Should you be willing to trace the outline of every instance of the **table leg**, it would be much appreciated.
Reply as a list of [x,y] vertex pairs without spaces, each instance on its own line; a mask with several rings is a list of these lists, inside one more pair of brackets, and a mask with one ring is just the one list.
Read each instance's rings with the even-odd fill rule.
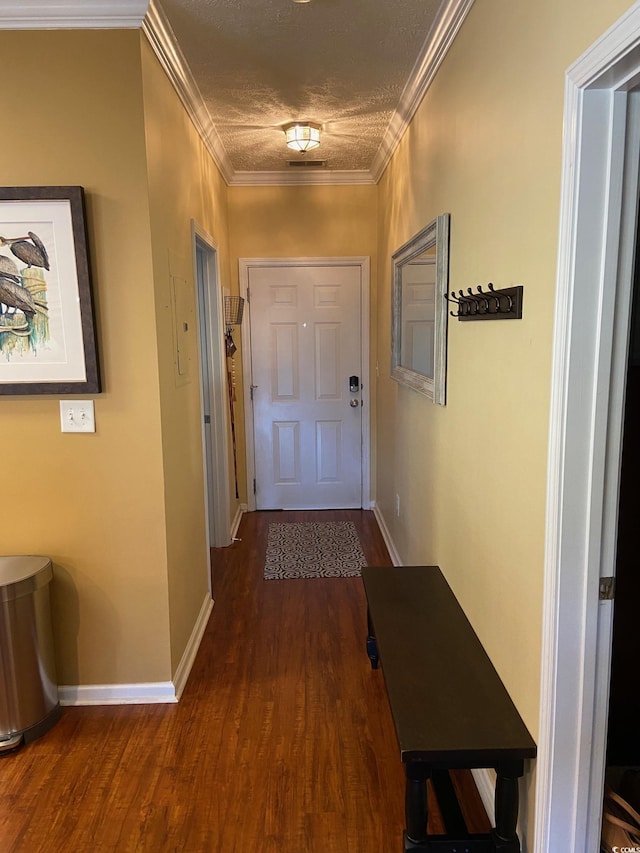
[[495,814],[496,824],[494,833],[496,840],[496,851],[503,853],[520,853],[520,843],[516,832],[519,804],[518,779],[522,776],[524,771],[523,762],[506,762],[497,766],[497,772],[495,796]]
[[367,654],[370,660],[372,669],[378,669],[379,658],[376,640],[374,631],[370,616],[369,610],[367,610],[367,617],[368,633],[366,645],[367,650]]
[[430,766],[417,762],[405,764],[406,779],[405,806],[406,836],[409,842],[419,844],[427,840],[428,803],[427,796],[427,781],[430,776]]

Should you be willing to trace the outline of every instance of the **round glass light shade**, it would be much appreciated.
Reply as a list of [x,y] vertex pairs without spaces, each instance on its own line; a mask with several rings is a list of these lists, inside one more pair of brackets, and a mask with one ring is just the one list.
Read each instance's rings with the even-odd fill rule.
[[320,125],[309,122],[299,122],[290,124],[284,128],[286,139],[286,144],[292,149],[303,153],[319,146],[320,142]]

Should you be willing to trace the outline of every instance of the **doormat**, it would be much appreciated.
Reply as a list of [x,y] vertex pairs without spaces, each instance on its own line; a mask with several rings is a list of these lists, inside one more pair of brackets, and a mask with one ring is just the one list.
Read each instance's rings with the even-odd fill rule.
[[367,565],[354,522],[296,522],[290,523],[269,523],[264,580],[272,579],[356,577],[361,576],[361,568]]

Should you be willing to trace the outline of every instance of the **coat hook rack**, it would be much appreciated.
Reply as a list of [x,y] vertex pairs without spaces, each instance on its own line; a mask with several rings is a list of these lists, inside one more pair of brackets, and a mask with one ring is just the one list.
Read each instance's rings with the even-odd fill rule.
[[471,287],[467,288],[467,293],[459,290],[457,294],[452,290],[450,295],[445,294],[445,298],[457,306],[457,310],[450,312],[451,316],[456,317],[461,321],[482,320],[522,319],[523,286],[517,286],[496,290],[491,282],[487,285],[488,290],[484,291],[481,285],[477,285],[477,292],[473,292]]

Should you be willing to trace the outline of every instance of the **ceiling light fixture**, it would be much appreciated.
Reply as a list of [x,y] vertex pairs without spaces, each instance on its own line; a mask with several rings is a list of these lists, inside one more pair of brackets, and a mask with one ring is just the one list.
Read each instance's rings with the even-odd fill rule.
[[320,133],[321,125],[313,122],[293,122],[283,127],[286,139],[286,144],[294,150],[304,153],[319,146],[320,142]]
[[310,0],[293,0],[294,3],[306,3],[310,2]]

